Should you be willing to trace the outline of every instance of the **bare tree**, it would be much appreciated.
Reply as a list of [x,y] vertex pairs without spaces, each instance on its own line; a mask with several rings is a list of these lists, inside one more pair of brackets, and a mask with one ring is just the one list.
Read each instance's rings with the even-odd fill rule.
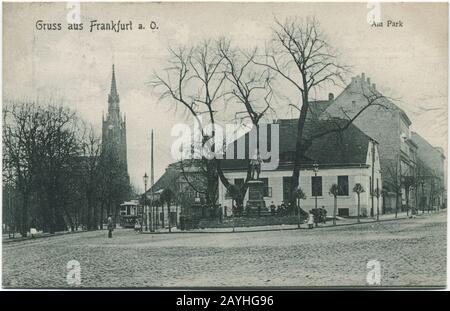
[[353,193],[354,191],[357,195],[357,215],[357,221],[359,224],[360,220],[360,195],[365,192],[364,188],[360,183],[356,183],[354,187],[353,188]]
[[314,140],[334,132],[341,132],[348,128],[365,110],[374,105],[384,105],[380,99],[384,97],[379,92],[362,92],[367,103],[352,115],[347,115],[347,123],[337,122],[334,128],[327,128],[306,138],[304,129],[308,114],[311,113],[311,93],[328,85],[342,85],[344,81],[344,76],[350,68],[339,63],[338,54],[328,42],[326,37],[320,30],[319,22],[314,18],[308,18],[304,20],[294,19],[286,19],[284,23],[277,20],[271,49],[267,49],[266,53],[257,59],[253,63],[269,68],[279,76],[293,86],[299,95],[297,107],[299,114],[297,122],[294,164],[291,185],[291,194],[298,186],[302,159]]
[[[223,38],[218,41],[218,53],[225,59],[225,76],[230,85],[225,91],[225,98],[228,103],[233,103],[244,107],[242,120],[247,118],[251,120],[252,127],[256,130],[256,135],[257,141],[255,146],[256,150],[249,150],[249,158],[253,155],[259,156],[260,152],[260,140],[259,125],[261,120],[269,111],[273,112],[272,104],[273,96],[273,92],[271,84],[273,77],[269,68],[258,68],[254,61],[257,56],[257,48],[247,53],[246,53],[232,46],[230,41]],[[251,178],[251,167],[249,161],[245,181],[237,189],[228,187],[227,190],[230,194],[235,194],[234,200],[238,201],[238,204],[243,204],[242,200],[248,188],[248,183]]]
[[44,212],[48,231],[53,234],[57,230],[65,230],[63,216],[67,217],[71,222],[72,220],[65,205],[58,202],[63,201],[64,188],[67,176],[71,176],[74,160],[80,153],[79,142],[77,134],[78,120],[75,113],[69,109],[61,106],[48,105],[41,113],[38,119],[40,128],[38,139],[39,148],[37,154],[36,164],[37,170],[37,179],[40,185],[39,190],[42,194]]
[[[37,133],[39,128],[38,115],[38,109],[37,105],[31,102],[22,103],[12,102],[7,102],[3,108],[3,167],[4,177],[13,182],[20,195],[21,202],[20,211],[20,215],[18,218],[19,226],[19,230],[22,236],[26,236],[29,228],[29,205],[32,193],[34,190],[35,182],[34,178],[37,143]],[[5,172],[10,173],[5,176]],[[18,202],[15,202],[16,207]]]
[[4,108],[4,148],[6,162],[12,172],[11,176],[20,192],[22,203],[20,233],[25,236],[30,226],[30,204],[37,205],[36,213],[32,213],[34,223],[40,218],[45,230],[53,233],[57,229],[65,229],[66,220],[71,222],[72,218],[66,204],[68,202],[67,193],[74,193],[67,190],[69,177],[73,172],[73,160],[79,153],[77,133],[77,119],[75,113],[64,107],[46,103],[42,106],[32,102],[7,103]]
[[81,143],[82,161],[83,166],[82,169],[82,187],[86,200],[87,215],[86,216],[86,225],[88,230],[97,229],[98,219],[98,207],[100,200],[100,189],[99,185],[101,181],[99,175],[101,170],[100,169],[101,142],[99,138],[96,134],[92,126],[91,127],[84,125],[85,131],[84,131]]
[[[222,86],[225,79],[225,75],[223,71],[223,58],[216,52],[214,44],[210,41],[204,41],[203,43],[191,48],[187,48],[169,49],[171,56],[169,60],[169,67],[165,69],[166,77],[154,73],[155,79],[151,82],[152,87],[161,91],[160,99],[169,99],[178,104],[181,104],[197,122],[201,135],[201,146],[210,143],[214,140],[216,132],[215,129],[216,123],[215,118],[217,102],[221,95]],[[225,186],[229,186],[229,182],[225,177],[216,158],[211,159],[205,159],[204,163],[207,168],[209,176],[208,179],[217,179],[218,174]],[[211,125],[211,131],[206,130],[201,119],[205,115]],[[214,152],[216,146],[213,144],[210,149]],[[214,206],[217,202],[209,202]]]
[[298,186],[298,182],[300,173],[300,162],[305,149],[302,141],[304,127],[306,120],[307,114],[310,109],[310,93],[316,88],[328,83],[334,83],[343,82],[343,74],[346,70],[346,67],[341,65],[337,62],[337,54],[327,42],[320,30],[318,21],[315,18],[302,21],[295,19],[288,19],[283,23],[276,21],[275,37],[273,41],[273,48],[267,52],[262,61],[255,61],[255,63],[265,66],[277,73],[291,84],[299,92],[300,98],[298,105],[300,113],[297,123],[296,147],[291,187],[292,194]]
[[[256,67],[252,62],[254,56],[248,56],[231,47],[229,41],[222,39],[214,42],[210,40],[191,48],[170,49],[171,56],[165,78],[155,73],[155,79],[152,83],[153,88],[162,90],[161,99],[168,98],[183,106],[197,122],[200,127],[201,135],[201,147],[208,144],[212,151],[217,151],[222,147],[222,142],[214,141],[216,137],[216,114],[224,108],[219,100],[224,97],[226,102],[233,102],[243,106],[253,124],[258,128],[258,123],[269,108],[272,92],[268,83],[271,78],[266,74],[270,71],[257,69],[260,73],[255,71]],[[213,188],[218,186],[214,180],[220,179],[229,193],[236,193],[232,185],[223,173],[220,160],[215,157],[211,159],[201,156],[202,161],[194,161],[204,173],[207,181],[208,189],[198,191],[207,195],[216,193]],[[213,130],[208,131],[204,128],[200,119],[206,116]],[[211,196],[208,200],[210,205],[215,206],[215,199]],[[256,107],[259,103],[266,105],[260,112]],[[240,192],[245,193],[247,187],[245,182]],[[225,82],[229,82],[229,88],[224,88]],[[250,176],[250,167],[248,168],[247,182]],[[238,195],[235,199],[240,200],[244,195]],[[256,103],[256,97],[259,97]]]

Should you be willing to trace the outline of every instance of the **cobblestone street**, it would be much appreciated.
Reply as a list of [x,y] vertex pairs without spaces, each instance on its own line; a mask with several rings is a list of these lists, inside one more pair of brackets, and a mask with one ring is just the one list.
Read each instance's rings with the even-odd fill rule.
[[137,234],[130,230],[115,230],[113,239],[108,239],[106,231],[89,232],[3,244],[3,287],[72,287],[66,282],[67,264],[70,260],[77,260],[81,267],[81,287],[157,287],[266,286],[366,286],[367,261],[378,260],[381,264],[381,286],[444,286],[446,282],[446,212],[442,212],[403,220],[320,229],[235,233],[209,233]]

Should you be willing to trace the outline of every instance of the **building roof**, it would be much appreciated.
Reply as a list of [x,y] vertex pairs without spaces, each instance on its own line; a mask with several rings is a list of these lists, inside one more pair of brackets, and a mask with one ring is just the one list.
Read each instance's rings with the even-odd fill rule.
[[333,100],[316,100],[318,101],[314,101],[310,102],[309,109],[307,116],[308,119],[318,119],[323,112],[333,103]]
[[[310,166],[316,162],[320,165],[325,165],[330,167],[356,165],[366,164],[367,150],[371,138],[365,134],[355,126],[351,124],[348,128],[340,132],[333,132],[313,140],[312,144],[309,148],[301,162],[304,166]],[[287,168],[292,166],[294,160],[295,152],[297,125],[298,119],[283,119],[275,122],[279,127],[279,169]],[[315,134],[337,129],[343,127],[348,120],[338,119],[330,120],[319,120],[305,122],[304,133],[304,137],[310,137]],[[248,168],[248,160],[252,155],[249,156],[248,143],[248,134],[238,139],[245,139],[246,152],[245,150],[246,159],[238,159],[234,160],[230,159],[222,160],[222,168],[226,170],[239,170]],[[268,135],[268,146],[272,145],[270,133]],[[236,151],[237,143],[235,143],[235,155]]]
[[[176,192],[176,182],[179,178],[180,172],[176,167],[176,163],[168,166],[162,176],[154,183],[153,190],[154,194],[160,190],[169,189],[173,191],[174,192]],[[148,195],[152,191],[152,187],[150,187],[147,191]]]
[[[360,75],[354,76],[349,84],[345,88],[337,97],[336,99],[342,96],[346,93],[351,94],[364,94],[370,97],[374,96],[375,98],[378,96],[383,105],[394,111],[398,111],[402,119],[403,119],[409,127],[412,123],[406,112],[400,107],[396,104],[388,97],[383,95],[376,87],[374,83],[371,84],[369,76],[366,80],[364,72]],[[327,116],[337,116],[336,111],[331,108],[327,112]],[[355,113],[359,111],[359,107],[356,111],[352,111]],[[331,101],[331,103],[336,102],[336,101]],[[327,109],[331,105],[328,105]]]

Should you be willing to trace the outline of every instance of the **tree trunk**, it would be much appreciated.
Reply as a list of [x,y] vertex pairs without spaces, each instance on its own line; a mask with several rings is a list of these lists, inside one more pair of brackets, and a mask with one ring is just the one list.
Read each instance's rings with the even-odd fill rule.
[[406,203],[407,217],[409,216],[409,189],[407,192],[405,189]]
[[418,190],[416,185],[415,190],[415,206],[413,211],[414,213],[412,214],[418,214]]
[[358,206],[357,211],[357,222],[360,223],[360,195],[358,192],[357,197],[357,202]]
[[87,217],[86,222],[87,230],[92,230],[95,222],[93,218],[94,210],[94,205],[90,196],[91,195],[88,195],[87,202]]
[[104,207],[104,202],[102,202],[101,205],[100,213],[99,222],[99,226],[100,230],[103,230],[103,223]]
[[295,206],[295,199],[292,195],[297,188],[299,184],[300,173],[301,165],[301,160],[305,151],[302,145],[303,131],[309,106],[308,97],[308,93],[305,89],[302,95],[302,105],[299,118],[297,124],[296,148],[295,153],[294,166],[293,170],[292,177],[289,201],[291,202],[291,206]]
[[164,221],[164,215],[165,217],[164,212],[164,206],[162,203],[161,210],[161,228],[163,229],[165,228],[164,224],[165,226]]
[[97,201],[95,205],[94,203],[93,210],[93,217],[92,222],[93,228],[91,229],[96,230],[98,229],[97,217],[97,213],[98,203]]
[[168,219],[168,224],[169,232],[171,232],[171,224],[170,215],[171,217],[170,212],[170,203],[167,203],[167,207]]
[[336,225],[336,221],[337,209],[337,198],[335,195],[334,199],[334,203],[333,218],[333,225]]
[[28,194],[26,193],[27,194],[23,194],[23,201],[21,215],[21,225],[20,232],[23,237],[27,237],[28,227]]

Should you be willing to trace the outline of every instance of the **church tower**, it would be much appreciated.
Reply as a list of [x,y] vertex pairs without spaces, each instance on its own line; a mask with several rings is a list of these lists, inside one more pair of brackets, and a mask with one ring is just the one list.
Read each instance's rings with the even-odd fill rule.
[[124,176],[128,179],[127,160],[126,126],[126,118],[124,114],[123,119],[120,112],[120,104],[119,95],[117,89],[114,65],[112,67],[112,76],[110,92],[108,96],[108,112],[106,118],[102,116],[102,153],[113,157],[117,159]]

